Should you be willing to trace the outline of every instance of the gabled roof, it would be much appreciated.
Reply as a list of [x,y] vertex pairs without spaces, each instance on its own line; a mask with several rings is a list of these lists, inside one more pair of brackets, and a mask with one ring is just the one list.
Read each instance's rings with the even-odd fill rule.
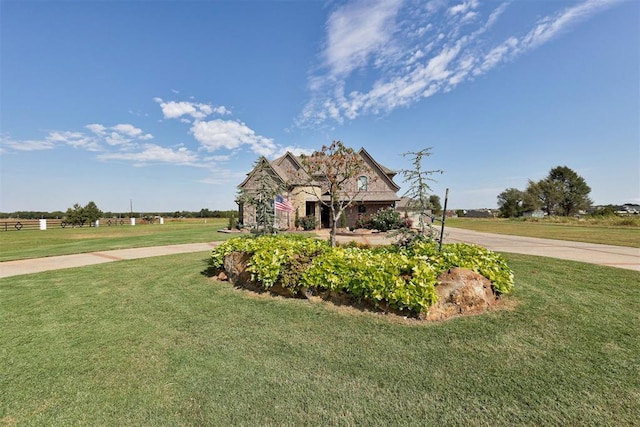
[[391,170],[377,162],[364,148],[361,148],[358,153],[362,157],[369,161],[372,165],[380,171],[382,176],[383,176],[391,187],[395,189],[396,192],[400,190],[400,187],[394,182],[392,178],[396,175],[396,172]]
[[[267,160],[264,156],[259,159],[252,171],[248,173],[246,179],[237,187],[242,188],[247,184],[259,168],[260,165],[272,171],[274,175],[280,179],[283,185],[299,185],[307,182],[308,176],[299,157],[288,151],[285,154],[271,161]],[[362,147],[357,153],[388,185],[392,189],[396,192],[401,188],[392,180],[396,172],[384,166],[378,162]],[[299,175],[293,176],[287,172],[287,168],[283,167],[286,161],[291,161],[295,167],[297,172],[302,172],[305,176],[301,178]],[[389,199],[391,194],[383,196],[380,193],[381,199]],[[393,194],[392,200],[398,200],[397,195]],[[366,197],[374,197],[372,193]]]
[[263,156],[261,156],[256,163],[253,169],[248,173],[246,178],[243,181],[238,187],[240,188],[244,187],[257,172],[261,167],[267,170],[272,171],[275,176],[281,180],[282,184],[287,184],[287,177],[282,170],[277,170],[280,169],[275,167]]

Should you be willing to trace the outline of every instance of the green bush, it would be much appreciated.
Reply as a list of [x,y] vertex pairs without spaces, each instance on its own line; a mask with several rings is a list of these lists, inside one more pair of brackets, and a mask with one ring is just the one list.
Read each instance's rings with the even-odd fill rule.
[[310,267],[302,274],[302,279],[306,286],[351,294],[355,297],[378,305],[383,301],[393,308],[400,310],[406,309],[416,313],[426,311],[436,300],[435,286],[437,274],[433,266],[418,259],[410,257],[402,253],[336,247],[322,253],[314,259]]
[[351,245],[347,247],[330,247],[327,242],[301,236],[279,235],[275,236],[245,237],[230,239],[212,251],[210,264],[217,269],[223,266],[225,256],[237,251],[250,253],[251,259],[247,268],[252,275],[252,279],[258,281],[266,290],[278,283],[295,294],[303,287],[324,291],[343,292],[378,306],[384,303],[395,309],[417,314],[428,311],[429,307],[436,302],[435,286],[439,274],[452,267],[468,268],[488,278],[499,293],[509,293],[513,287],[513,274],[502,256],[479,246],[459,243],[443,245],[442,250],[433,242],[421,241],[408,247],[390,246],[371,248],[363,248]]
[[230,230],[237,228],[238,223],[234,215],[232,214],[231,214],[228,219],[227,229]]
[[[284,271],[296,268],[290,268],[295,264],[306,258],[310,259],[324,250],[329,246],[327,242],[295,235],[265,235],[234,238],[226,241],[211,252],[210,264],[215,268],[223,268],[224,258],[232,252],[246,252],[252,256],[247,270],[252,274],[252,279],[260,282],[265,289],[269,289],[280,279]],[[295,283],[289,278],[287,287],[295,293],[300,285]]]
[[301,227],[306,231],[313,230],[315,229],[317,224],[315,216],[311,215],[300,218],[299,222]]
[[407,218],[402,218],[400,213],[393,208],[385,208],[377,211],[368,218],[359,218],[356,225],[356,228],[361,228],[374,229],[383,232],[404,228],[407,228],[411,226],[411,221]]

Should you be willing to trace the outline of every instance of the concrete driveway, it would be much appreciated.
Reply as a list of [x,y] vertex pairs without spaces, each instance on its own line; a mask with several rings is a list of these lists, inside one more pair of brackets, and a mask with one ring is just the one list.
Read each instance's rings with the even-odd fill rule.
[[445,243],[465,242],[477,244],[496,252],[507,252],[556,258],[640,271],[640,248],[636,248],[567,241],[486,233],[449,227],[445,229]]

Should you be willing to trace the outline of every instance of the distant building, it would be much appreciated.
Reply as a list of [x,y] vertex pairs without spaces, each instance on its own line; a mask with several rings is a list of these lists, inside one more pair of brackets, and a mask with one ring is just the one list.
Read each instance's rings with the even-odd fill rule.
[[491,209],[479,209],[475,210],[468,210],[466,211],[464,216],[466,217],[473,218],[493,218],[496,216],[495,215]]
[[535,209],[537,210],[529,211],[523,213],[523,217],[528,218],[544,218],[545,214],[545,212],[539,209]]

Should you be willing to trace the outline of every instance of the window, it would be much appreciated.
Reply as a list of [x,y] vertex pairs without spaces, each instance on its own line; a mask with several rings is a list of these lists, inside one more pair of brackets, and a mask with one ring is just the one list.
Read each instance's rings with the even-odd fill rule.
[[358,191],[367,191],[368,187],[368,180],[366,176],[360,176],[358,179]]
[[358,205],[357,208],[359,214],[363,214],[366,213],[366,206],[364,205]]

